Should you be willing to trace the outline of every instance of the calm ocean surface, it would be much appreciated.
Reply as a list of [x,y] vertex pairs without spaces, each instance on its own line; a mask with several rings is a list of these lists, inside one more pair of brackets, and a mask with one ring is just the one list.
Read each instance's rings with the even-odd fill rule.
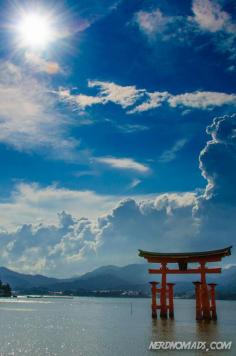
[[[18,299],[0,299],[0,355],[25,355],[34,356],[59,355],[68,356],[72,355],[95,356],[136,356],[160,354],[167,355],[236,355],[236,348],[234,344],[236,332],[236,302],[226,301],[218,301],[218,322],[203,323],[195,322],[195,304],[193,300],[175,300],[175,320],[158,320],[154,323],[150,316],[150,299],[87,298],[82,297],[71,299],[28,299],[24,298]],[[195,351],[148,351],[150,341],[174,340],[194,341],[198,340],[210,342],[216,340],[234,342],[230,351],[199,352]]]

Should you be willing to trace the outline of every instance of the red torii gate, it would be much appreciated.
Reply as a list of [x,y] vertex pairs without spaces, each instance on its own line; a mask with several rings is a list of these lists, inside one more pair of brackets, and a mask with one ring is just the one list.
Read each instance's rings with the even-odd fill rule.
[[[174,318],[174,295],[173,291],[174,283],[167,283],[167,274],[201,274],[201,281],[193,282],[195,286],[196,304],[196,320],[209,319],[217,320],[215,297],[215,283],[211,283],[207,284],[206,279],[206,273],[221,273],[221,268],[215,267],[211,268],[205,267],[208,262],[219,262],[223,257],[231,255],[231,250],[232,246],[223,249],[210,251],[183,253],[167,253],[151,252],[139,250],[139,256],[143,257],[150,263],[160,263],[161,267],[158,269],[149,269],[149,274],[161,274],[161,284],[160,288],[156,287],[159,283],[154,281],[150,282],[152,295],[152,317],[157,319],[157,310],[160,309],[160,318],[167,318],[167,310],[169,313],[169,317]],[[167,266],[168,263],[177,263],[179,268],[177,269],[169,269]],[[188,263],[199,263],[199,267],[195,268],[188,268]],[[160,296],[160,304],[157,304],[157,299],[158,293]]]

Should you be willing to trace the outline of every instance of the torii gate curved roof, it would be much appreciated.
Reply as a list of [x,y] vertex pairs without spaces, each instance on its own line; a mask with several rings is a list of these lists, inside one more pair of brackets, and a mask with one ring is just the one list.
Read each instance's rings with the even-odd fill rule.
[[165,260],[169,262],[179,262],[183,261],[194,262],[200,259],[212,260],[217,261],[221,260],[223,257],[231,255],[231,252],[232,246],[231,246],[221,249],[208,251],[194,252],[185,252],[177,253],[173,252],[169,253],[163,252],[153,252],[141,250],[139,250],[139,256],[151,261],[151,260],[159,262]]

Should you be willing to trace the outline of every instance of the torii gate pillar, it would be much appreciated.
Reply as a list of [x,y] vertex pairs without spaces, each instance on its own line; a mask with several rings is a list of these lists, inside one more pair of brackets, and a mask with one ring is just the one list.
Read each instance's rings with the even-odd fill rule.
[[166,299],[167,289],[166,291],[167,285],[167,267],[167,263],[162,263],[161,267],[162,275],[161,285],[160,296],[160,304],[161,302],[160,309],[160,317],[163,318],[167,318],[167,304]]
[[152,317],[153,319],[157,319],[157,300],[156,302],[157,298],[157,287],[156,287],[158,283],[156,282],[150,282],[151,286],[152,299],[152,303],[151,307],[152,309]]
[[172,319],[174,318],[174,297],[173,288],[175,284],[173,283],[167,283],[168,287],[168,292],[169,306],[168,304],[169,310],[169,318]]

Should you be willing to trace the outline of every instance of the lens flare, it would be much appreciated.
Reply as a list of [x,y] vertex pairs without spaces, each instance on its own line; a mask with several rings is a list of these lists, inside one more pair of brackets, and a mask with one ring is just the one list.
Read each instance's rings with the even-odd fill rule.
[[23,46],[38,49],[46,47],[53,39],[53,32],[51,28],[49,19],[41,15],[37,14],[26,14],[19,23],[18,28],[18,32],[20,36],[20,41]]

